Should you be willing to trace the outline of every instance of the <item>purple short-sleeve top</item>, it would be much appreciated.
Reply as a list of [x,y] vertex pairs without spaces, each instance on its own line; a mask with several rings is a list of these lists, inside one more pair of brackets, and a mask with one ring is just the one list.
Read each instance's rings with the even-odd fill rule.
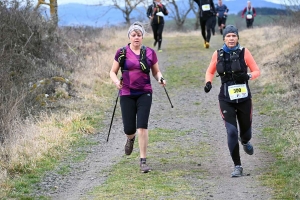
[[[124,69],[122,74],[123,80],[123,85],[121,90],[120,91],[120,96],[131,95],[138,95],[146,93],[152,93],[152,89],[150,77],[150,74],[147,74],[142,71],[140,65],[139,61],[140,59],[140,55],[136,55],[130,48],[128,44],[126,47],[126,57],[124,65]],[[152,49],[148,47],[146,47],[146,61],[151,70],[152,66],[158,62],[157,56],[155,51]],[[119,54],[121,49],[118,49],[115,55],[115,59],[118,63]]]

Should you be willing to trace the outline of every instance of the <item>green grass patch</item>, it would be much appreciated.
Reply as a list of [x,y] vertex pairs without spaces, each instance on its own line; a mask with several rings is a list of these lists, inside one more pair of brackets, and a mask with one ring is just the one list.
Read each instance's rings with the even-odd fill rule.
[[[44,172],[50,170],[54,168],[58,162],[58,159],[53,157],[47,157],[45,158],[39,162],[35,169],[31,170],[30,172],[28,171],[24,174],[20,173],[17,177],[17,175],[9,180],[5,182],[3,186],[7,188],[7,191],[1,191],[7,194],[5,196],[9,199],[13,198],[14,199],[33,199],[33,197],[29,194],[31,194],[35,185],[36,184],[41,181],[41,177],[42,177]],[[42,195],[41,198],[45,198]]]
[[300,176],[299,171],[300,165],[299,161],[295,160],[285,160],[282,158],[278,158],[277,156],[277,161],[271,166],[269,171],[261,177],[262,182],[267,186],[271,186],[274,190],[274,196],[278,199],[294,200],[300,198],[300,194],[299,190],[300,186]]
[[279,86],[281,85],[266,85],[262,90],[262,94],[266,95],[269,94],[283,94],[287,91],[281,87]]
[[[180,140],[181,136],[185,136],[188,132],[180,132],[172,130],[160,129],[150,130],[150,138],[148,152],[148,164],[152,167],[153,171],[146,174],[140,173],[139,168],[139,153],[134,151],[132,155],[124,158],[109,171],[109,176],[105,183],[95,189],[91,194],[97,199],[145,199],[149,198],[154,199],[163,199],[167,198],[172,199],[194,199],[193,195],[187,194],[194,189],[192,184],[185,177],[193,176],[196,179],[200,179],[204,177],[206,173],[197,164],[200,159],[201,155],[207,155],[209,151],[209,146],[204,143],[197,142],[191,139],[184,142]],[[138,144],[135,142],[135,150]]]
[[[168,87],[173,88],[178,88],[195,87],[199,85],[199,83],[204,83],[205,71],[209,64],[211,56],[214,50],[215,49],[205,49],[203,46],[203,41],[202,36],[190,36],[189,37],[183,36],[169,37],[166,39],[168,44],[165,50],[168,52],[168,62],[163,64],[166,69],[163,73],[167,81]],[[150,39],[147,37],[146,44],[150,43]],[[199,57],[199,60],[195,60],[194,57]],[[207,58],[203,57],[207,54]],[[207,53],[208,50],[211,53]]]

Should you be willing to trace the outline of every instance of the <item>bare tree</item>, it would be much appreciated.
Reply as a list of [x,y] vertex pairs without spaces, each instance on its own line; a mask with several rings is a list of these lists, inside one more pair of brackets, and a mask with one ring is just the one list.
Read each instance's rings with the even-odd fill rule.
[[50,11],[51,19],[53,22],[53,23],[57,28],[58,24],[58,13],[57,9],[58,7],[57,0],[48,0],[50,1],[49,3],[44,0],[38,0],[38,2],[35,8],[36,11],[40,6],[40,5],[44,4],[42,5],[48,5],[50,7]]
[[198,30],[200,26],[200,10],[199,10],[197,5],[196,8],[193,4],[192,9],[192,10],[195,15],[196,19],[194,27],[195,30]]
[[188,14],[192,9],[193,7],[193,0],[183,1],[182,0],[183,7],[179,9],[178,4],[175,0],[166,0],[168,3],[169,16],[174,19],[178,29],[181,30],[182,30],[184,24]]
[[131,24],[131,20],[130,16],[133,10],[140,4],[145,2],[145,0],[112,0],[113,6],[114,7],[122,12],[122,13],[127,25],[129,25]]

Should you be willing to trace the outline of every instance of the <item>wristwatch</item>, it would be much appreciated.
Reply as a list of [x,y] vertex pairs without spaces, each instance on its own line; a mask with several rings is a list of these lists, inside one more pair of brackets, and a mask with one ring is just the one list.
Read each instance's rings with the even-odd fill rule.
[[248,73],[249,79],[249,81],[252,77],[252,74],[250,73]]

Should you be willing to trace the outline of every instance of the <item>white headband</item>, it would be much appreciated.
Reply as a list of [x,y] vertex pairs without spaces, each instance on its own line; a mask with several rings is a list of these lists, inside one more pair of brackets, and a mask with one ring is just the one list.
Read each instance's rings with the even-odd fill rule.
[[138,30],[141,31],[142,35],[143,36],[144,36],[145,30],[142,25],[143,24],[138,23],[140,22],[136,22],[134,23],[129,27],[128,31],[127,35],[128,33],[128,39],[130,34],[132,31]]

